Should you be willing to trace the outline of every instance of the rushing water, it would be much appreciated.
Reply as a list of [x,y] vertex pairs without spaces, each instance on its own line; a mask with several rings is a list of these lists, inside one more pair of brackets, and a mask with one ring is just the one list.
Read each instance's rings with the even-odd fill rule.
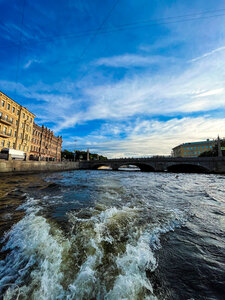
[[0,228],[1,232],[0,291],[0,299],[116,299],[225,299],[225,193],[224,176],[218,175],[157,173],[98,171],[73,171],[60,173],[0,178]]

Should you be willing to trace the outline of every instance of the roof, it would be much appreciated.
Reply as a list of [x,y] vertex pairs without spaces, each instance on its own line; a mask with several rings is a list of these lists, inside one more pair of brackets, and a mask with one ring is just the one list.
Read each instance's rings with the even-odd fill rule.
[[[186,146],[196,145],[209,144],[213,144],[217,142],[217,140],[205,140],[207,141],[192,142],[184,143],[177,146],[172,149],[175,149],[179,147]],[[225,139],[221,139],[221,141],[224,141]]]

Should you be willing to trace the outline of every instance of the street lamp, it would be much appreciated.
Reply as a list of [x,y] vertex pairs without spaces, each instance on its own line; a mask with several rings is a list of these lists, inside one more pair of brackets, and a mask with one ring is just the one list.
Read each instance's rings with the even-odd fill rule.
[[[75,149],[74,152],[74,160],[75,162],[76,151]],[[74,140],[74,147],[76,144],[77,140]]]

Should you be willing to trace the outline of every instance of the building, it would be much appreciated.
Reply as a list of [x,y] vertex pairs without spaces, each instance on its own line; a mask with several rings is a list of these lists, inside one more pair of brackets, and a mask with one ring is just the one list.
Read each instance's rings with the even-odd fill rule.
[[198,157],[201,153],[212,150],[213,146],[217,143],[217,140],[211,140],[207,139],[206,141],[192,142],[182,144],[177,146],[172,149],[172,156],[177,157]]
[[43,160],[60,161],[61,159],[62,137],[57,136],[59,137],[54,136],[54,132],[49,129],[43,125],[41,126],[38,125],[34,123],[33,128],[33,132],[30,155],[30,159],[39,160]]
[[31,143],[33,128],[33,123],[35,115],[0,91],[0,152],[2,148],[11,148],[24,151],[28,156],[30,151]]
[[0,91],[0,151],[4,148],[8,148],[25,151],[26,155],[26,159],[49,160],[53,160],[60,161],[61,159],[62,137],[58,137],[54,136],[54,132],[49,129],[43,125],[41,127],[34,123],[35,115]]

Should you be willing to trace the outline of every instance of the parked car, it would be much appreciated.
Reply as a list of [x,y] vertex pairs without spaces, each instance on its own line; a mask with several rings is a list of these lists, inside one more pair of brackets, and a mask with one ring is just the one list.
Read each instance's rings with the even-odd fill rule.
[[23,151],[7,148],[3,148],[1,151],[2,155],[3,154],[11,155],[11,158],[15,160],[24,160],[25,158],[25,153]]

